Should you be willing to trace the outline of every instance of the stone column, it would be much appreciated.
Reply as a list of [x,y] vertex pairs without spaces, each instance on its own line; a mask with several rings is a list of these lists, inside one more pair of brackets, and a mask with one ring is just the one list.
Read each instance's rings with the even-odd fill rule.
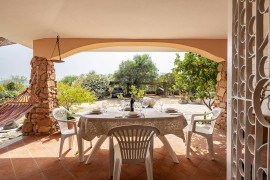
[[27,118],[24,123],[22,130],[24,135],[35,134],[48,134],[54,131],[54,121],[51,115],[51,112],[54,107],[58,106],[58,103],[56,95],[57,93],[57,85],[54,66],[53,62],[47,60],[47,59],[40,57],[33,57],[31,61],[31,65],[32,69],[31,68],[30,90],[32,95],[34,95],[39,99],[40,103],[33,109],[27,114]]
[[214,103],[215,107],[219,107],[222,108],[222,113],[221,118],[219,118],[216,123],[216,124],[218,128],[226,130],[227,120],[227,111],[226,113],[227,107],[227,63],[226,61],[224,62],[219,63],[218,67],[217,84],[216,91],[216,95]]

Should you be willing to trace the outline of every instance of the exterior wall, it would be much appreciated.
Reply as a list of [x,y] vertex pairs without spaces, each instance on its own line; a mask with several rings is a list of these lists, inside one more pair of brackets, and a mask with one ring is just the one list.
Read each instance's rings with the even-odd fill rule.
[[[101,39],[79,38],[61,38],[60,41],[61,53],[61,57],[64,58],[77,53],[84,51],[107,47],[126,46],[142,46],[165,47],[177,49],[183,51],[188,51],[197,53],[207,58],[219,62],[227,60],[227,39]],[[34,56],[44,57],[48,59],[58,57],[58,51],[55,51],[52,58],[52,51],[55,46],[56,39],[52,38],[46,38],[34,40],[33,44]]]
[[218,128],[225,130],[227,129],[227,111],[226,113],[227,105],[227,62],[222,62],[218,64],[218,69],[217,82],[218,80],[216,94],[214,105],[217,107],[223,108],[222,109],[222,113],[221,117],[217,120],[216,124]]
[[36,107],[29,113],[27,114],[27,118],[24,123],[22,131],[25,135],[34,134],[43,134],[50,133],[54,131],[54,122],[51,116],[51,110],[59,104],[56,97],[57,92],[55,71],[54,67],[53,62],[47,60],[47,59],[39,57],[33,57],[31,61],[31,65],[32,69],[31,72],[30,87],[31,93],[36,95],[40,102],[40,104]]

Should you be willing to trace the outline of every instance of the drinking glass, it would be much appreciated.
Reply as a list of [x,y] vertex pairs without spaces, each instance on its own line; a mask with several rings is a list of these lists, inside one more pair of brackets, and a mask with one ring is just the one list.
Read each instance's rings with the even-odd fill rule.
[[162,108],[164,104],[163,101],[160,100],[159,102],[160,108],[161,113],[162,112]]
[[106,113],[107,111],[108,106],[108,102],[107,101],[103,101],[102,104],[103,113]]
[[121,100],[121,104],[122,116],[125,116],[125,114],[126,102],[123,100]]
[[121,101],[120,100],[116,100],[116,106],[117,110],[121,111]]
[[144,112],[146,112],[146,108],[150,105],[149,104],[147,101],[143,100],[142,103],[142,107],[144,108]]
[[141,113],[139,114],[141,114],[143,107],[142,108],[142,103],[140,102],[135,102],[135,109]]

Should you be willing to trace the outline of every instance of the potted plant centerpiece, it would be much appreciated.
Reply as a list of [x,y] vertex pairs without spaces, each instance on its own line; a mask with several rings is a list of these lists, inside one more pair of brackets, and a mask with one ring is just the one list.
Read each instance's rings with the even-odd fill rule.
[[[70,121],[75,121],[76,120],[75,117],[71,116],[73,115],[69,113],[67,113],[67,120]],[[72,122],[69,122],[67,123],[68,129],[73,129],[74,125]]]
[[131,88],[130,94],[134,97],[135,101],[141,101],[141,100],[143,97],[145,93],[145,90],[137,88],[136,86],[132,85]]

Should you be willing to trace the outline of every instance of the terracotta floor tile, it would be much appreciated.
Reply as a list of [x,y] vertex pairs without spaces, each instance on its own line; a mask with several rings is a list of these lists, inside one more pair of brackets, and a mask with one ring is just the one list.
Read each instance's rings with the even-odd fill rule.
[[124,171],[121,171],[121,174],[120,179],[123,180],[132,180],[135,178],[131,176]]
[[[68,141],[65,143],[61,160],[58,160],[58,156],[60,139],[60,134],[55,134],[50,136],[30,136],[23,139],[0,150],[0,179],[76,179],[109,180],[109,142],[107,139],[92,160],[91,164],[87,165],[79,162],[76,153],[78,149],[76,139],[72,149],[68,151]],[[153,176],[155,180],[194,179],[218,179],[222,180],[226,178],[226,134],[223,132],[214,135],[214,145],[216,161],[211,161],[206,144],[203,138],[199,136],[195,136],[192,140],[192,150],[190,155],[190,159],[185,158],[185,145],[181,138],[172,135],[166,135],[180,162],[179,164],[173,162],[169,154],[159,139],[155,137],[153,161]],[[121,173],[121,180],[124,179],[140,180],[147,179],[145,165],[144,163],[137,165],[123,165]],[[84,141],[85,161],[90,153],[88,141]],[[93,145],[97,142],[97,137],[93,141]],[[12,163],[13,163],[15,171],[13,170]]]
[[204,160],[200,165],[198,168],[198,170],[202,170],[205,174],[213,176],[218,176],[222,168],[219,162],[217,161],[210,161]]
[[8,149],[9,151],[23,147],[24,145],[23,141],[22,140],[17,142],[16,142],[8,146]]
[[169,175],[164,179],[169,180],[186,180],[190,179],[190,176],[189,176],[184,173],[177,170],[172,170],[174,171],[171,171]]
[[195,157],[191,156],[188,158],[184,157],[180,158],[179,162],[182,163],[196,167],[198,167],[203,160],[201,159],[193,158]]
[[37,174],[31,175],[25,178],[21,178],[21,180],[46,180],[46,178],[44,174],[43,173],[39,173]]
[[40,173],[40,170],[33,159],[31,158],[18,158],[16,159],[12,159],[12,161],[15,171],[17,177],[20,178],[25,178],[31,175],[35,174]]
[[134,178],[138,176],[145,171],[146,171],[144,163],[140,164],[123,164],[122,167],[122,171],[126,172],[130,177]]
[[171,168],[162,164],[158,163],[158,164],[154,162],[153,167],[153,175],[154,179],[163,179],[169,175],[173,168]]
[[75,179],[69,174],[70,173],[63,168],[65,167],[60,166],[56,168],[51,168],[47,170],[43,171],[44,174],[47,179],[56,179],[54,180],[58,179],[60,180],[61,179]]
[[190,177],[196,173],[197,169],[197,167],[183,163],[178,163],[180,164],[176,166],[174,170],[176,172],[180,172]]
[[226,178],[227,173],[226,175],[227,171],[226,173],[226,168],[225,168],[221,170],[218,176],[220,177],[218,177],[219,179],[220,180],[225,180]]
[[35,158],[36,162],[37,162],[38,166],[39,167],[41,171],[43,171],[53,168],[59,168],[57,167],[62,166],[59,160],[55,158]]
[[16,179],[14,171],[12,166],[11,161],[10,159],[1,159],[0,162],[0,179]]
[[135,180],[147,180],[147,175],[146,171],[142,173],[138,176],[133,179]]
[[190,178],[193,180],[212,180],[217,179],[218,176],[217,176],[213,174],[208,174],[208,172],[206,172],[203,170],[198,169],[195,174]]

